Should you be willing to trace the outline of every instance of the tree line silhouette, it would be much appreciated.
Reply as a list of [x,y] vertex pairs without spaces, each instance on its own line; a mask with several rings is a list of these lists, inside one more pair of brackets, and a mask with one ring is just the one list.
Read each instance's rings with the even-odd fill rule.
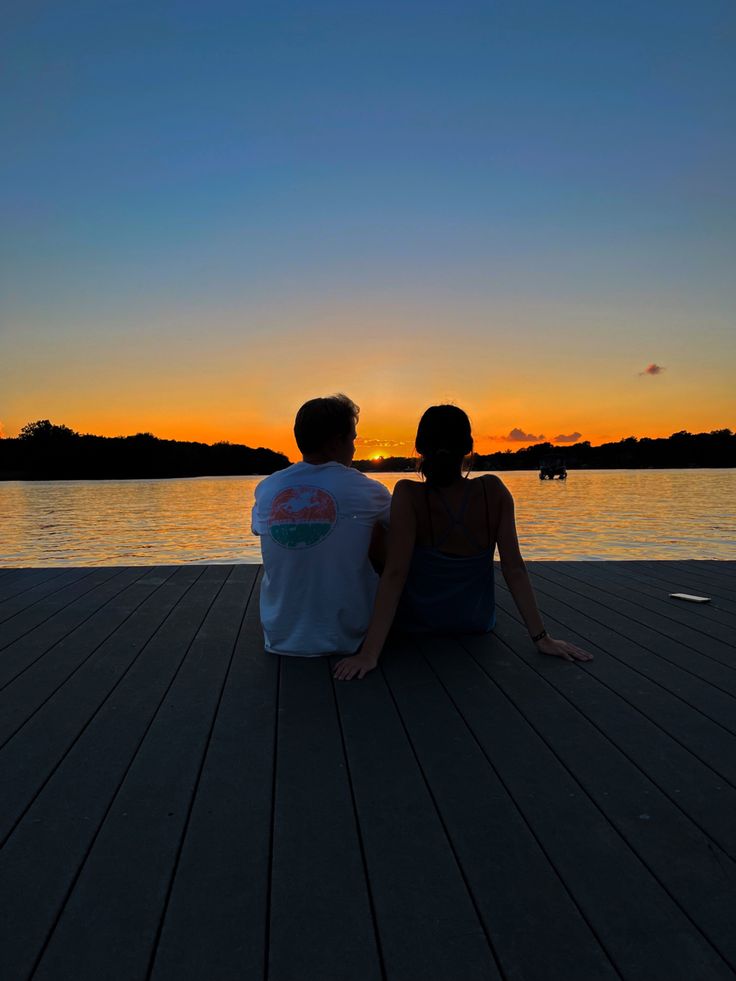
[[[686,431],[677,432],[666,438],[631,437],[595,446],[586,441],[564,446],[543,442],[514,451],[510,450],[474,456],[473,470],[480,471],[537,470],[545,457],[560,458],[568,469],[716,468],[721,467],[736,467],[736,436],[729,428],[704,433],[692,434]],[[400,472],[414,469],[416,460],[411,457],[389,457],[379,460],[360,460],[353,464],[363,472]]]
[[[228,442],[206,443],[160,439],[148,432],[122,437],[107,437],[78,433],[64,425],[55,425],[46,419],[24,425],[18,438],[0,438],[0,479],[91,479],[210,476],[269,474],[286,467],[290,462],[283,453]],[[595,446],[586,441],[567,446],[557,446],[545,441],[525,448],[475,456],[473,469],[478,471],[537,470],[545,457],[561,458],[568,469],[578,469],[736,467],[736,436],[729,428],[703,433],[676,432],[667,438],[628,438]],[[364,472],[407,472],[415,469],[416,458],[395,456],[376,460],[356,460],[353,466]]]
[[0,479],[89,479],[178,477],[268,474],[289,466],[289,461],[285,455],[265,448],[256,448],[225,442],[211,444],[160,439],[150,433],[139,433],[131,436],[107,437],[78,433],[63,425],[54,425],[47,419],[25,425],[17,438],[0,438]]

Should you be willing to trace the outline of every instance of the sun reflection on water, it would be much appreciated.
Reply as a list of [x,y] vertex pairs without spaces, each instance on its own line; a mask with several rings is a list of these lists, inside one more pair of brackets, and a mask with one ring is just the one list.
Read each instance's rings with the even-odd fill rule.
[[[260,562],[259,539],[250,532],[250,513],[258,477],[216,477],[208,478],[116,481],[0,482],[0,502],[3,516],[0,566],[102,565]],[[515,497],[519,535],[524,555],[529,559],[589,560],[614,559],[736,559],[736,521],[731,503],[736,497],[736,470],[708,470],[572,471],[567,481],[540,481],[535,471],[499,474]],[[412,474],[385,474],[377,478],[391,490],[397,481]]]

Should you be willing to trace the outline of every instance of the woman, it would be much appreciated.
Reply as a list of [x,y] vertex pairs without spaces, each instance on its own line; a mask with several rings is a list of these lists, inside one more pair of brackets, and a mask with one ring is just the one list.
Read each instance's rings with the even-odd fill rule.
[[498,546],[503,575],[537,650],[567,660],[591,661],[592,655],[572,644],[550,637],[545,630],[518,544],[512,495],[497,476],[485,475],[471,480],[462,474],[463,461],[474,449],[468,416],[454,405],[441,405],[429,407],[419,422],[416,441],[424,483],[401,479],[393,493],[386,563],[380,581],[371,622],[360,652],[337,663],[334,674],[340,680],[360,678],[375,667],[394,619],[401,630],[412,633],[487,633],[495,626],[493,555]]

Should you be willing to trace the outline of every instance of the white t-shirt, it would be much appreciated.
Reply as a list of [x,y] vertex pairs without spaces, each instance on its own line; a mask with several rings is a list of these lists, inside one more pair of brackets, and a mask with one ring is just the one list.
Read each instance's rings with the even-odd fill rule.
[[316,465],[300,462],[263,479],[256,488],[251,530],[260,536],[264,568],[259,604],[267,652],[304,656],[338,653],[356,653],[366,633],[372,611],[378,579],[367,556],[375,522],[388,526],[391,496],[381,483],[337,462]]

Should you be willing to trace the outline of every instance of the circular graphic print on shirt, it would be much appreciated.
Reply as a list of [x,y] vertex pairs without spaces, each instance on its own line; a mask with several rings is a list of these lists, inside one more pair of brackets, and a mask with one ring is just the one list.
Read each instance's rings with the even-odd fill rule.
[[292,549],[298,549],[312,547],[325,539],[333,529],[337,520],[337,506],[334,498],[329,492],[321,488],[307,485],[298,485],[282,491],[273,499],[268,518],[269,534],[274,541],[281,546]]

